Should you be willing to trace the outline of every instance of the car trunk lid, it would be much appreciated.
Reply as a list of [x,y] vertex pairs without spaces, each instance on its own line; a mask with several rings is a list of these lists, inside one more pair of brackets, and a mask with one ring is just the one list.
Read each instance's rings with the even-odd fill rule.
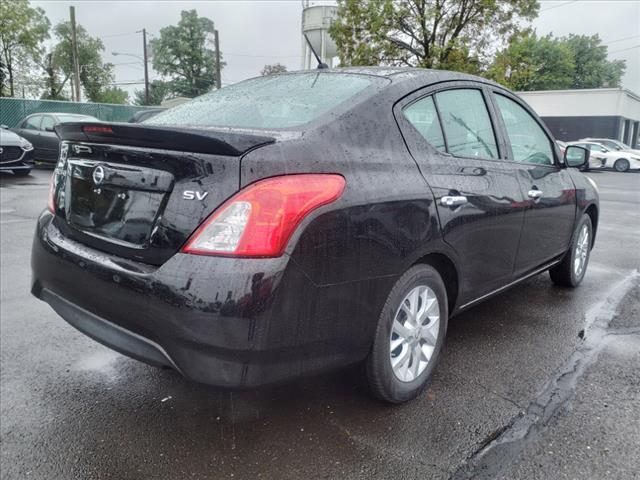
[[239,159],[245,152],[272,142],[273,138],[248,133],[135,125],[76,123],[56,127],[56,131],[63,141],[62,152],[55,175],[56,224],[67,236],[97,249],[142,262],[159,265],[176,253],[189,236],[212,211],[239,189]]

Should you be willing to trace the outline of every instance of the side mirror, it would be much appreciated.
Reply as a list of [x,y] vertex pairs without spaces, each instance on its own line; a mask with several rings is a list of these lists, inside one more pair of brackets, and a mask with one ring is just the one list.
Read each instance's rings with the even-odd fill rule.
[[1,129],[5,129],[7,130],[10,128],[7,125],[3,124],[1,125],[0,126]]
[[571,145],[566,147],[564,154],[565,166],[577,168],[582,167],[586,165],[589,159],[590,155],[590,151],[586,148],[574,145]]
[[54,132],[54,127],[45,127],[45,131],[50,132]]

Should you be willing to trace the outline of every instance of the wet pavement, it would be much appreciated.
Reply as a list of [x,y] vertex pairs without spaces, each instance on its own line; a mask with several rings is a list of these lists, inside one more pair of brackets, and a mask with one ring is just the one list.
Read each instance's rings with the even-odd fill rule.
[[369,400],[357,368],[257,391],[228,392],[190,383],[172,371],[153,368],[119,355],[85,337],[61,320],[47,305],[30,296],[29,252],[36,216],[45,204],[50,172],[40,170],[23,179],[0,174],[0,248],[1,252],[0,355],[0,469],[3,479],[179,479],[256,478],[283,479],[316,478],[339,479],[560,478],[638,478],[640,470],[640,252],[640,174],[591,173],[600,188],[602,209],[596,244],[584,284],[577,290],[555,288],[544,273],[452,319],[442,357],[431,386],[420,398],[406,405],[392,407]]

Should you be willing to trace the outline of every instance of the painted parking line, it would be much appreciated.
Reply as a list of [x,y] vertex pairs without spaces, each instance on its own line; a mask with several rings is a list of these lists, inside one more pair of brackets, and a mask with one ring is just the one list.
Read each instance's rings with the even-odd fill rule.
[[28,218],[30,219],[9,219],[0,221],[0,225],[11,224],[15,223],[28,222],[34,222],[34,219]]

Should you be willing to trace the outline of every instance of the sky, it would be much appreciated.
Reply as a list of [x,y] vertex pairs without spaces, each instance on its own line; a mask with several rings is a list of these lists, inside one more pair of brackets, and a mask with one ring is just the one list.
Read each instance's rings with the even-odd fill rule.
[[[31,5],[43,7],[53,26],[69,17],[69,5],[76,6],[76,18],[88,31],[90,35],[100,37],[105,45],[104,60],[115,65],[116,82],[130,93],[143,86],[143,64],[134,56],[112,56],[112,51],[142,56],[142,33],[135,33],[146,27],[150,38],[158,37],[161,27],[178,23],[181,10],[196,9],[199,15],[212,19],[219,31],[221,50],[226,66],[222,72],[222,84],[229,84],[258,75],[265,64],[282,63],[290,70],[301,69],[302,38],[300,33],[302,5],[301,0],[218,0],[180,1],[160,0],[152,1],[54,0],[32,1]],[[611,59],[623,59],[627,61],[627,71],[623,79],[623,86],[640,94],[640,0],[540,0],[540,15],[532,24],[539,34],[553,33],[556,37],[571,34],[599,34],[609,49]],[[311,1],[311,4],[331,4],[330,1]],[[150,71],[150,79],[157,78],[156,72]]]

